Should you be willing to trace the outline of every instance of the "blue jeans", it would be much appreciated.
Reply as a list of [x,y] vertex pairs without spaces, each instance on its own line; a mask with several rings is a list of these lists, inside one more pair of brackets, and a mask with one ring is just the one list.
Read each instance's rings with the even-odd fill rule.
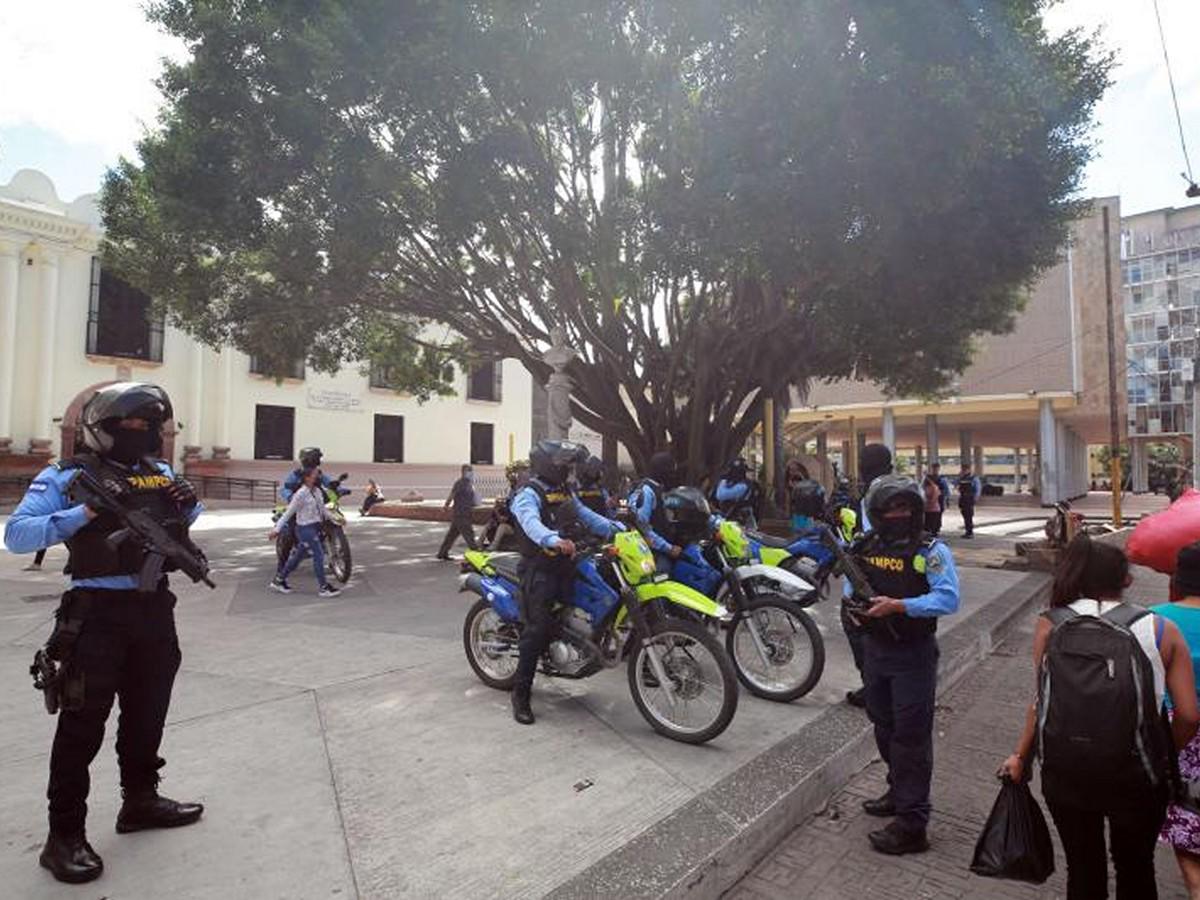
[[314,570],[319,586],[323,587],[327,584],[325,572],[324,554],[320,539],[321,525],[317,523],[306,525],[297,525],[296,530],[296,542],[288,558],[279,573],[280,578],[285,580],[298,566],[305,556],[312,553]]

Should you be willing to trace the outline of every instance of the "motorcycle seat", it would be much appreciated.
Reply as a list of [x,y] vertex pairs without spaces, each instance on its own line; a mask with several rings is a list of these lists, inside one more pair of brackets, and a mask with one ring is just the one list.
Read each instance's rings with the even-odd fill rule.
[[775,549],[789,549],[794,540],[787,538],[782,538],[754,531],[747,531],[747,536],[764,546]]
[[514,583],[519,583],[520,579],[518,568],[521,558],[519,553],[498,553],[491,556],[489,562],[498,575]]

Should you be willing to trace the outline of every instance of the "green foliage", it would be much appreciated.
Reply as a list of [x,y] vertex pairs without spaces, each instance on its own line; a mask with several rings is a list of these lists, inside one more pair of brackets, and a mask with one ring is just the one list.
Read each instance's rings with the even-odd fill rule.
[[[166,304],[174,320],[208,341],[229,340],[262,356],[305,354],[318,369],[369,356],[380,325],[412,338],[429,321],[449,326],[475,353],[514,356],[541,379],[550,328],[560,326],[581,355],[572,367],[575,413],[585,425],[625,442],[637,462],[669,443],[694,476],[713,470],[743,445],[769,395],[786,404],[789,387],[845,375],[872,378],[901,393],[935,392],[969,362],[972,334],[1009,328],[1023,287],[1054,259],[1074,215],[1092,108],[1107,84],[1108,60],[1079,32],[1050,41],[1041,25],[1042,0],[971,0],[953,5],[916,0],[273,0],[157,0],[150,15],[193,50],[190,62],[166,68],[161,81],[168,102],[159,127],[140,144],[141,168],[125,162],[108,176],[104,196],[110,264]],[[400,369],[432,391],[446,351],[434,349],[429,360]]]

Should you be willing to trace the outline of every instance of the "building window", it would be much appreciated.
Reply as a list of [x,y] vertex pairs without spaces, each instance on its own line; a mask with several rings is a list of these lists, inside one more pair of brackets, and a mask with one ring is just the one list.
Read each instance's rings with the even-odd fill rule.
[[404,437],[404,420],[402,416],[375,414],[374,419],[374,462],[381,463],[402,463],[404,459],[403,449]]
[[293,407],[259,404],[256,407],[254,459],[291,460],[294,455],[294,425],[295,411]]
[[400,390],[397,386],[398,380],[392,366],[378,363],[371,363],[369,373],[369,387],[388,390]]
[[470,427],[470,464],[477,464],[490,465],[494,463],[494,426],[490,423],[471,422]]
[[110,356],[156,362],[162,362],[164,323],[163,317],[154,313],[150,297],[110,272],[103,270],[98,257],[91,259],[91,276],[86,343],[86,352],[91,355]]
[[467,398],[473,400],[500,402],[502,395],[502,367],[499,361],[471,364],[468,373]]
[[[303,359],[291,361],[283,372],[283,377],[301,380],[305,379],[305,363]],[[252,355],[250,357],[249,370],[252,375],[275,376],[266,361]]]

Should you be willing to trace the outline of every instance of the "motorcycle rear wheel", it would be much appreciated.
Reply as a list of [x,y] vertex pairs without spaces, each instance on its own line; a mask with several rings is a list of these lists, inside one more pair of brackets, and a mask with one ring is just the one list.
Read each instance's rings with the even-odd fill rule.
[[519,628],[516,624],[504,621],[489,602],[481,598],[468,610],[463,629],[463,642],[468,662],[479,679],[488,686],[500,690],[511,690],[515,682],[517,663],[517,644],[519,637]]
[[[704,743],[720,735],[733,719],[738,703],[737,675],[720,644],[702,625],[672,617],[650,622],[651,636],[637,644],[629,654],[627,671],[630,691],[639,711],[655,731],[673,740],[691,744]],[[666,692],[658,683],[648,656],[649,652],[661,652],[663,665],[675,689],[675,704],[673,708]],[[697,721],[685,723],[680,720],[683,714],[698,712]]]

